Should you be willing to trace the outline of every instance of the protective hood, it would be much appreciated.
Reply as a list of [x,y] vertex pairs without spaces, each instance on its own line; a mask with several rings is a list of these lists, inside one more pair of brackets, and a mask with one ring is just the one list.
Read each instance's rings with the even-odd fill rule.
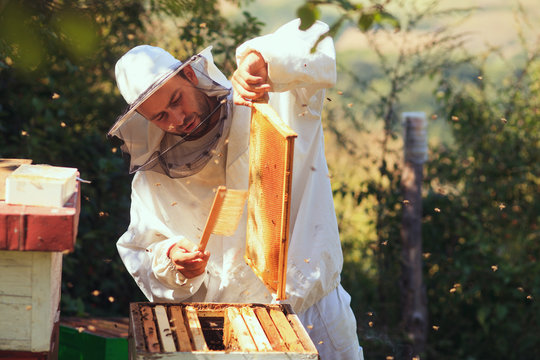
[[[182,63],[160,48],[147,47],[159,50],[169,56],[161,56],[169,61],[170,65],[158,67],[155,60],[146,56],[144,61],[152,66],[135,66],[136,62],[126,56],[117,63],[116,74],[118,86],[123,96],[130,105],[124,114],[120,116],[108,133],[108,137],[116,137],[122,141],[121,150],[129,159],[130,173],[149,170],[159,172],[173,178],[187,177],[199,172],[208,162],[227,137],[230,125],[229,114],[231,105],[229,100],[232,86],[223,74],[214,64],[210,47]],[[190,91],[197,91],[211,98],[215,97],[216,101],[212,101],[212,107],[199,114],[200,122],[189,129],[187,135],[179,135],[165,131],[148,120],[137,111],[137,107],[175,76],[187,65],[190,65],[199,80],[196,85],[190,84]],[[207,126],[215,113],[219,113],[219,119],[214,126],[203,135],[195,138],[190,135]],[[141,87],[136,81],[125,80],[131,78],[150,78],[148,68],[157,73],[152,75],[155,79],[149,86],[145,85]]]

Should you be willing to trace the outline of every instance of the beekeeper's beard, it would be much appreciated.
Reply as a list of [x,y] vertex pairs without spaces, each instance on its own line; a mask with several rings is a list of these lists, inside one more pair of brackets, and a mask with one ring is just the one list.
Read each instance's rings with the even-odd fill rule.
[[193,88],[196,103],[197,111],[192,112],[186,116],[186,122],[189,123],[193,120],[197,122],[187,132],[176,132],[176,134],[185,136],[185,140],[189,141],[198,139],[210,131],[216,124],[219,118],[219,113],[212,111],[217,108],[218,102],[215,97],[210,97],[198,88]]

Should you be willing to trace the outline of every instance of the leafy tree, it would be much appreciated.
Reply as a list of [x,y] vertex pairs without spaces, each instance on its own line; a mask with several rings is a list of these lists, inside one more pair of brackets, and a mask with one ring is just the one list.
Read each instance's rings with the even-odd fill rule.
[[507,78],[501,81],[490,72],[483,63],[474,67],[469,81],[444,79],[439,90],[443,95],[441,103],[452,129],[456,145],[437,149],[428,170],[425,224],[426,250],[430,255],[426,261],[430,306],[433,322],[437,327],[431,338],[433,357],[444,359],[463,357],[474,359],[496,358],[529,359],[539,357],[540,343],[536,334],[540,329],[540,309],[536,300],[540,291],[540,283],[536,275],[540,269],[538,260],[540,233],[538,226],[540,218],[539,196],[540,170],[540,124],[538,120],[540,111],[540,51],[532,50]]

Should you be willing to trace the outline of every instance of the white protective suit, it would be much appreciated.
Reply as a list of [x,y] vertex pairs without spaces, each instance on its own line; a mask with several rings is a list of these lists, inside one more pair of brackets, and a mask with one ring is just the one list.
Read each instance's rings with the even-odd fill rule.
[[[314,54],[309,52],[320,35],[329,28],[320,21],[306,31],[299,31],[299,19],[281,27],[274,33],[247,41],[237,49],[237,60],[252,50],[259,52],[268,64],[268,73],[273,92],[269,93],[269,103],[292,129],[299,134],[295,142],[286,292],[288,300],[306,327],[324,359],[360,359],[354,316],[350,308],[350,298],[340,285],[340,274],[343,260],[325,154],[321,114],[326,88],[333,86],[336,80],[335,53],[332,39],[328,37],[321,42]],[[248,189],[248,151],[250,111],[248,107],[232,105],[232,95],[229,99],[230,112],[228,140],[219,147],[215,156],[201,171],[190,177],[174,179],[153,171],[140,171],[135,174],[132,185],[131,222],[127,231],[117,242],[118,249],[127,269],[150,301],[248,302],[269,303],[273,301],[272,295],[244,261],[246,224],[245,212],[236,233],[230,237],[212,235],[207,247],[211,255],[205,273],[189,280],[178,272],[166,254],[169,247],[183,237],[197,245],[212,204],[215,187],[223,184],[232,189]],[[230,84],[223,76],[216,80],[230,89]]]

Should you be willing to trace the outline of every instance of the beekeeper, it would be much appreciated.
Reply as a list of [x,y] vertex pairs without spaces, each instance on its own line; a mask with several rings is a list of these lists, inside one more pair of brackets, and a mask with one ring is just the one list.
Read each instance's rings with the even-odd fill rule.
[[355,317],[350,307],[350,297],[339,283],[343,260],[324,148],[321,114],[326,88],[333,86],[336,80],[335,50],[331,38],[326,37],[312,54],[311,49],[321,34],[329,30],[326,24],[318,22],[306,31],[300,31],[298,18],[272,33],[246,42],[236,50],[237,68],[230,81],[215,67],[209,48],[182,63],[164,50],[146,45],[133,48],[117,62],[115,71],[118,88],[129,106],[108,133],[123,140],[122,151],[129,155],[131,172],[136,172],[132,184],[131,222],[126,232],[117,242],[118,251],[127,269],[150,301],[167,301],[269,303],[276,300],[242,258],[245,252],[246,214],[232,237],[212,235],[205,252],[198,251],[197,245],[209,213],[217,186],[225,185],[230,189],[248,189],[250,102],[264,97],[280,116],[299,136],[295,141],[286,290],[287,301],[298,315],[319,351],[322,359],[358,359],[363,356],[357,340]]

